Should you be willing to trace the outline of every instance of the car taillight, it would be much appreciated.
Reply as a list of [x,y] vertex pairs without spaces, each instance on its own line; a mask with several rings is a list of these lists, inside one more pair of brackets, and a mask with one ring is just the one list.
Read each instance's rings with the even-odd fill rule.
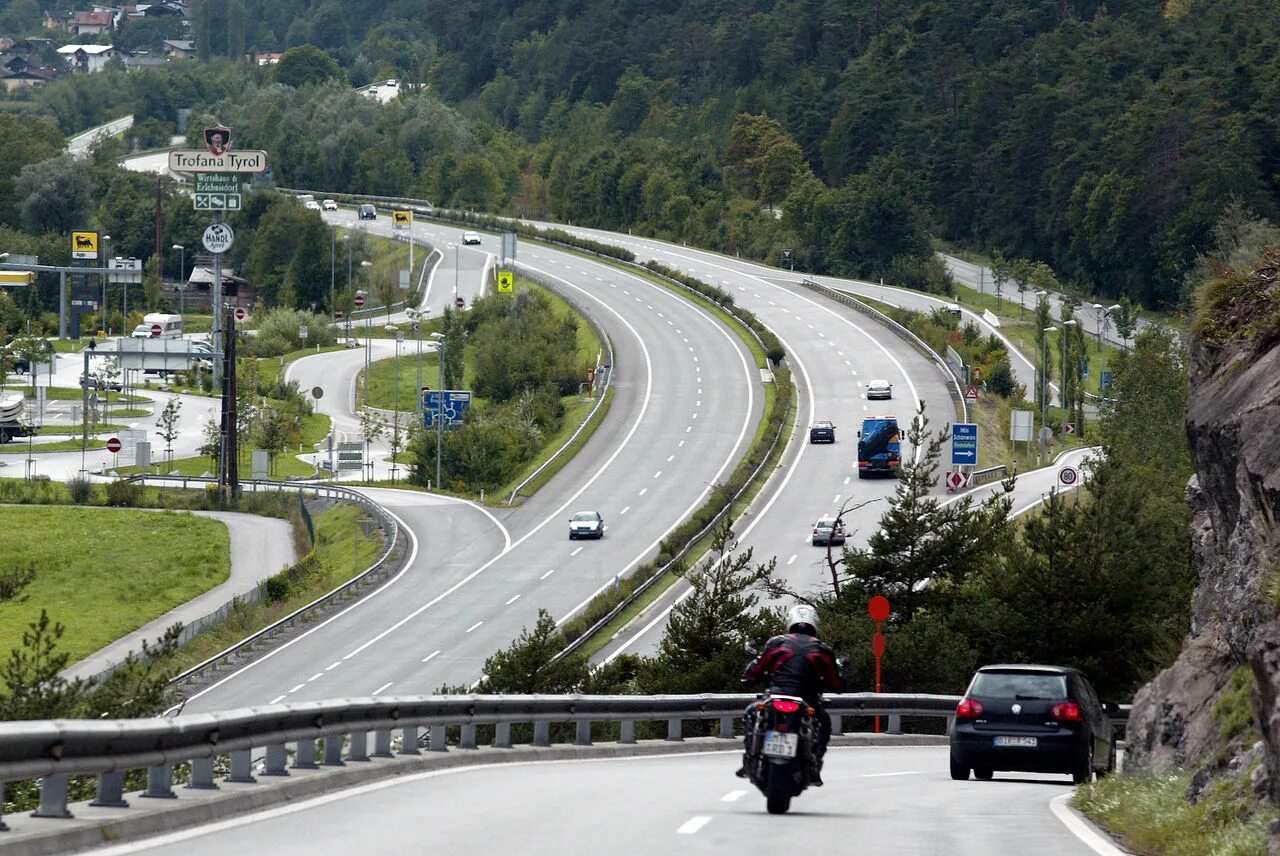
[[819,534],[819,530],[816,526],[813,530],[813,534]]
[[975,719],[983,715],[984,711],[983,705],[978,701],[965,698],[958,704],[955,715],[957,719]]
[[780,712],[785,713],[793,713],[799,710],[800,705],[796,702],[785,700],[772,700],[773,707]]
[[860,461],[859,460],[858,465],[860,468],[864,468],[868,466],[870,462],[864,461]]
[[1053,720],[1068,722],[1079,722],[1083,720],[1082,712],[1078,704],[1071,701],[1062,703],[1052,706],[1050,713]]

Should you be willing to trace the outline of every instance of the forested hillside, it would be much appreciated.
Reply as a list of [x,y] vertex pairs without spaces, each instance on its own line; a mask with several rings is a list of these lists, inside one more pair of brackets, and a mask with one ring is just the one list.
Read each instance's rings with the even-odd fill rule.
[[[433,97],[457,107],[471,127],[453,128],[427,165],[422,149],[342,173],[332,189],[360,190],[367,179],[441,201],[651,233],[777,261],[786,247],[805,268],[892,279],[927,288],[945,287],[927,252],[930,236],[1048,262],[1065,281],[1113,297],[1125,292],[1149,305],[1173,307],[1182,297],[1184,274],[1230,199],[1252,217],[1275,219],[1280,151],[1280,4],[1267,0],[529,0],[193,0],[194,37],[204,57],[233,56],[314,45],[331,58],[344,85],[391,77],[428,86]],[[225,102],[219,113],[244,113],[259,139],[275,136],[264,118],[306,110],[309,129],[350,122],[340,112],[305,106],[307,98],[256,93],[279,105],[271,114]],[[362,152],[402,149],[398,122],[364,124]],[[318,159],[324,145],[283,165],[285,182],[335,170]],[[471,163],[470,193],[451,185],[453,170],[468,155],[492,167]],[[174,104],[151,104],[146,112],[164,119],[173,106],[195,106],[172,90]],[[295,86],[333,76],[313,62]],[[266,86],[271,73],[244,69]],[[87,100],[62,97],[64,108]]]

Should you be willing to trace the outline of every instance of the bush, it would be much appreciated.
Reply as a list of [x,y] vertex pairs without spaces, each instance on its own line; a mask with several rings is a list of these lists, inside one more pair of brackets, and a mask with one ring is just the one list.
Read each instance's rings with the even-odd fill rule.
[[[334,344],[335,338],[327,317],[299,310],[275,309],[258,315],[256,321],[257,335],[243,340],[245,352],[258,357],[281,356],[308,346],[326,346]],[[305,340],[297,335],[303,326],[308,330]]]
[[68,482],[68,487],[71,498],[74,503],[78,505],[83,505],[90,499],[92,492],[92,484],[88,479],[81,477],[75,477]]
[[114,507],[125,507],[130,508],[138,506],[141,499],[142,489],[140,485],[120,478],[107,484],[107,505]]

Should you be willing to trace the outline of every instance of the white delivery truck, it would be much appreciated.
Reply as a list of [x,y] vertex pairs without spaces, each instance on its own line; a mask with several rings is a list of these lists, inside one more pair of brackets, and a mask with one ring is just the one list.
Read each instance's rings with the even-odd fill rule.
[[6,390],[0,392],[0,443],[9,442],[12,438],[23,434],[22,418],[24,405],[24,396],[22,392],[12,393]]
[[[166,339],[182,339],[184,330],[182,315],[177,314],[155,313],[150,313],[144,316],[143,323],[137,326],[132,334],[132,338],[143,339],[155,338]],[[159,327],[159,332],[156,331],[155,327]]]

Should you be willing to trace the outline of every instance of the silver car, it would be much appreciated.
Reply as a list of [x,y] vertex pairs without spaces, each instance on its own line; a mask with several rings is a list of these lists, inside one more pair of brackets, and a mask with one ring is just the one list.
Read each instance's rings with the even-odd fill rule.
[[866,392],[866,398],[869,400],[881,399],[883,400],[892,399],[892,384],[886,380],[882,379],[874,379],[868,382]]

